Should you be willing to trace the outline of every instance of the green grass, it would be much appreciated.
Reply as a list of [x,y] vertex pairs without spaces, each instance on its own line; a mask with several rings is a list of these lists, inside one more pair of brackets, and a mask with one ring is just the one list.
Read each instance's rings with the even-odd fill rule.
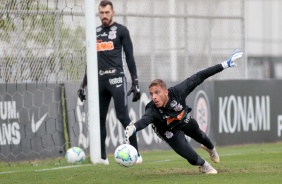
[[278,183],[282,183],[282,143],[248,145],[225,147],[216,147],[221,159],[219,164],[213,163],[206,152],[200,149],[195,149],[202,157],[211,163],[218,172],[218,175],[205,175],[200,173],[198,167],[191,165],[185,160],[172,151],[141,152],[144,162],[140,165],[135,165],[129,168],[122,167],[115,163],[113,155],[109,155],[110,165],[107,166],[98,164],[99,165],[90,164],[89,160],[84,164],[77,166],[69,166],[63,158],[54,160],[42,161],[36,161],[32,163],[26,163],[22,162],[14,164],[0,163],[0,184],[6,184],[25,183],[32,184],[45,183],[56,184],[73,183],[77,184],[82,183],[84,184],[89,183],[140,183],[144,184],[153,183],[171,184],[180,183],[200,183],[217,184],[221,183],[236,184],[243,184],[248,183],[253,184]]

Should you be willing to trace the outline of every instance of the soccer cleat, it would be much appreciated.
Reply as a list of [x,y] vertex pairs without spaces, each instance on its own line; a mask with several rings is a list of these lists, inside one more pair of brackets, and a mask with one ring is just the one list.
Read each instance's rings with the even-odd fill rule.
[[143,156],[139,155],[135,164],[141,164],[143,161],[142,157]]
[[205,174],[217,174],[217,172],[206,160],[205,163],[201,166],[200,167],[200,171]]
[[220,162],[219,156],[215,148],[214,148],[211,150],[206,147],[207,146],[201,145],[201,148],[205,150],[209,153],[210,157],[213,162],[218,163]]
[[101,158],[100,163],[104,165],[109,165],[109,161],[108,158],[106,159],[102,159]]

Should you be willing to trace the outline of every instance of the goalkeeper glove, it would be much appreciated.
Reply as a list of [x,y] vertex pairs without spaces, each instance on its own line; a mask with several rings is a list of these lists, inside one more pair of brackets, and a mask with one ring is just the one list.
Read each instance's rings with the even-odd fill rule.
[[141,95],[140,92],[138,81],[138,79],[136,78],[132,80],[132,86],[130,90],[128,91],[127,96],[128,96],[132,93],[133,93],[133,97],[132,102],[135,102],[139,100]]
[[81,88],[80,88],[77,93],[77,94],[80,99],[82,103],[84,99],[85,101],[86,99],[85,90]]
[[236,63],[232,62],[241,57],[242,57],[243,53],[241,50],[237,49],[235,49],[228,59],[220,64],[222,65],[224,69],[230,67],[235,67],[237,66]]
[[132,122],[126,127],[125,132],[125,141],[128,142],[129,141],[129,137],[133,135],[136,131],[136,128],[133,122]]

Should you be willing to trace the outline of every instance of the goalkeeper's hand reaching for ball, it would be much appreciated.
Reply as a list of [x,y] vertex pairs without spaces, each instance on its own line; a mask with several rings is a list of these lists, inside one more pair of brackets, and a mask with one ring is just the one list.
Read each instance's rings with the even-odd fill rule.
[[135,128],[134,122],[132,122],[126,127],[125,132],[125,141],[128,142],[129,142],[129,137],[133,135],[136,131],[136,126]]

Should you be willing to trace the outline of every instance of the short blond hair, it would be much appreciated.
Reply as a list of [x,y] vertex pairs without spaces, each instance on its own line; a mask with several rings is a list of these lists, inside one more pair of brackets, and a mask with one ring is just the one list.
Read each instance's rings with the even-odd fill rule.
[[166,89],[167,89],[166,83],[161,79],[156,79],[154,80],[150,83],[149,88],[151,88],[151,87],[159,85],[161,88]]

